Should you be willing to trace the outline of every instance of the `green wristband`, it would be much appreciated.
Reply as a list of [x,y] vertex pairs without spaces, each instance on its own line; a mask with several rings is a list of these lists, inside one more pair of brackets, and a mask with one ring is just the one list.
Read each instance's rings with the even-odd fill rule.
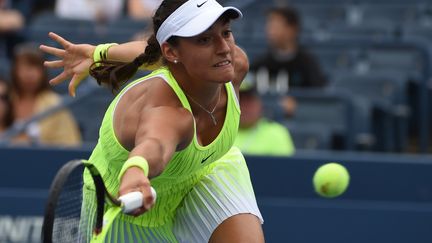
[[146,159],[140,156],[136,156],[129,158],[123,165],[118,176],[118,180],[120,181],[125,171],[131,167],[138,167],[143,170],[145,176],[147,177],[149,172],[149,167],[148,163]]
[[115,45],[119,45],[116,43],[105,43],[107,44],[103,44],[97,45],[93,53],[93,60],[95,63],[109,59],[108,58],[108,52],[109,48]]

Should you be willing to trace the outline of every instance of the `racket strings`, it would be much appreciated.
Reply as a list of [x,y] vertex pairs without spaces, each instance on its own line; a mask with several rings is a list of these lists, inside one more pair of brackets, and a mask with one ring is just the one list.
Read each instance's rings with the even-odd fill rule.
[[[83,167],[74,170],[68,177],[59,196],[57,203],[53,228],[53,242],[87,242],[88,236],[93,227],[93,216],[87,213],[92,210],[87,210],[85,205],[83,206]],[[85,200],[90,202],[96,200],[95,195],[93,200]],[[89,195],[85,196],[89,198]]]

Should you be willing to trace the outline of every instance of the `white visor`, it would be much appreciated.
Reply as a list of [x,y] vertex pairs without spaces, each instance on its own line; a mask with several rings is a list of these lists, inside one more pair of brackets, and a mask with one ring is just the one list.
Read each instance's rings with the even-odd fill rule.
[[168,40],[172,36],[188,37],[195,36],[205,31],[223,14],[227,11],[232,11],[233,13],[232,18],[234,19],[243,17],[241,11],[234,7],[223,7],[215,0],[189,0],[183,4],[170,15],[162,24],[157,32],[156,37],[160,45]]

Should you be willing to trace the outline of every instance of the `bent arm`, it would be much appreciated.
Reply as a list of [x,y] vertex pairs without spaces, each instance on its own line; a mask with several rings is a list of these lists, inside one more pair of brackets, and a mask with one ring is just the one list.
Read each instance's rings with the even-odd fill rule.
[[249,61],[247,56],[245,52],[238,46],[236,46],[235,54],[234,59],[234,65],[235,77],[233,81],[233,84],[235,89],[237,93],[238,94],[240,86],[247,73],[249,70]]

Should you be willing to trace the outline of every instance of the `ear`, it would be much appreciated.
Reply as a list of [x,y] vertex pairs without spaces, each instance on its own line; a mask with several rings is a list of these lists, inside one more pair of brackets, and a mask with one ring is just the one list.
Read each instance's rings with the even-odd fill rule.
[[177,60],[179,59],[179,55],[177,49],[173,47],[173,46],[166,42],[161,45],[161,50],[162,54],[168,62],[170,62],[174,63],[176,59]]

